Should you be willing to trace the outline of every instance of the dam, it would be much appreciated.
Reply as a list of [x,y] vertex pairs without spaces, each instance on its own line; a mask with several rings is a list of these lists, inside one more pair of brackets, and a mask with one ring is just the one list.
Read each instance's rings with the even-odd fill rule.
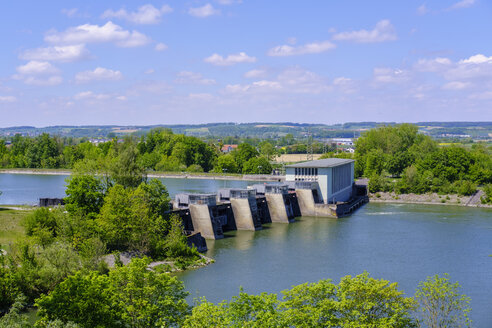
[[[257,231],[262,229],[262,224],[275,222],[288,224],[295,221],[295,217],[306,216],[337,218],[349,215],[368,201],[367,186],[355,184],[353,177],[353,161],[342,159],[329,159],[291,165],[288,169],[285,183],[271,183],[257,184],[244,188],[223,188],[214,193],[201,194],[187,193],[177,194],[172,204],[172,213],[176,213],[182,218],[184,229],[191,243],[199,249],[206,250],[206,244],[203,239],[210,239],[214,240],[224,238],[224,232],[235,230]],[[303,164],[308,167],[298,167]],[[289,175],[289,170],[295,173]]]

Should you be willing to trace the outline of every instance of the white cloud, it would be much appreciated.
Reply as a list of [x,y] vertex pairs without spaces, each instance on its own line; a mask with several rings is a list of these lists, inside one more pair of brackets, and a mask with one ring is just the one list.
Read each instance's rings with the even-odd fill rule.
[[425,4],[423,4],[417,8],[417,14],[420,15],[424,15],[428,13],[429,11],[429,10]]
[[197,7],[191,8],[188,11],[189,14],[196,17],[204,18],[209,16],[216,15],[220,14],[220,10],[215,9],[210,3],[208,3],[201,7]]
[[42,61],[30,61],[24,65],[18,66],[16,69],[19,74],[24,75],[47,75],[60,73],[58,69],[48,62]]
[[73,96],[74,99],[77,100],[106,100],[112,97],[110,96],[112,95],[99,93],[94,93],[91,91],[83,91],[85,92],[81,92]]
[[31,49],[27,50],[20,54],[20,58],[25,60],[46,61],[52,61],[71,62],[83,59],[88,57],[89,53],[86,48],[84,44],[78,44],[76,45],[60,46],[56,46],[40,48]]
[[268,51],[268,56],[288,56],[297,55],[312,54],[316,54],[320,53],[336,48],[336,45],[329,41],[323,41],[321,42],[314,42],[299,46],[283,45],[272,48]]
[[476,1],[474,0],[462,0],[452,5],[449,9],[451,10],[455,9],[459,9],[468,8],[474,5]]
[[378,22],[373,30],[363,30],[345,32],[337,33],[333,35],[333,40],[344,41],[349,41],[359,43],[375,43],[380,42],[393,41],[397,39],[397,35],[394,27],[389,20],[382,20]]
[[246,53],[242,52],[239,52],[241,53],[228,55],[226,58],[216,53],[204,59],[205,62],[215,65],[220,66],[228,66],[240,63],[251,63],[256,62],[256,58],[248,56]]
[[380,83],[400,83],[405,82],[409,80],[409,72],[404,70],[399,69],[385,68],[374,68],[373,73],[374,81]]
[[17,98],[13,96],[0,96],[0,104],[1,102],[5,103],[9,103],[16,102],[17,100]]
[[149,80],[145,81],[138,82],[129,89],[128,93],[133,96],[140,96],[144,93],[148,93],[153,94],[160,95],[169,93],[172,89],[170,85],[163,81]]
[[78,83],[87,83],[92,81],[111,80],[113,81],[120,80],[123,78],[122,72],[100,67],[96,67],[93,71],[85,71],[77,73],[74,80]]
[[155,70],[151,68],[152,69],[148,69],[143,73],[147,74],[151,74],[155,73]]
[[442,88],[442,89],[447,90],[460,90],[465,89],[471,86],[471,83],[465,82],[455,81],[445,84]]
[[216,0],[219,4],[223,5],[227,5],[238,4],[242,3],[242,0]]
[[238,84],[228,85],[224,88],[223,93],[228,94],[254,94],[258,93],[265,94],[276,93],[299,94],[319,94],[324,92],[328,92],[332,89],[328,84],[325,79],[312,72],[300,68],[294,67],[283,71],[273,80],[260,80],[244,85]]
[[492,56],[488,57],[485,56],[481,54],[477,54],[466,59],[461,60],[460,63],[467,64],[475,64],[492,63]]
[[208,93],[190,93],[188,96],[188,98],[192,100],[205,101],[210,101],[214,100],[214,96]]
[[57,44],[71,44],[94,43],[101,43],[110,42],[120,47],[134,47],[146,45],[150,42],[150,38],[137,31],[130,31],[126,30],[110,21],[101,26],[88,24],[81,25],[69,28],[65,32],[49,31],[45,37],[45,41]]
[[438,72],[448,68],[452,63],[451,59],[440,57],[433,59],[420,59],[414,66],[418,71],[429,72]]
[[492,100],[492,91],[486,91],[482,92],[476,93],[470,95],[469,97],[470,99],[479,100]]
[[245,73],[244,76],[246,78],[262,78],[266,76],[267,74],[266,70],[262,69],[254,69]]
[[154,48],[157,51],[163,51],[167,49],[168,48],[167,45],[166,45],[163,43],[157,43]]
[[164,5],[159,9],[150,4],[146,4],[138,8],[138,10],[134,12],[129,12],[124,9],[121,9],[117,11],[107,10],[103,13],[102,18],[115,18],[124,19],[133,23],[138,24],[156,24],[160,22],[163,14],[172,13],[173,9],[168,5]]
[[61,12],[63,14],[70,18],[75,16],[77,14],[78,10],[78,8],[72,8],[70,9],[62,9]]
[[40,78],[33,76],[29,76],[24,79],[24,83],[29,85],[46,86],[52,86],[61,84],[63,82],[63,78],[60,76],[51,76],[47,78]]
[[209,79],[205,78],[199,73],[192,72],[188,71],[182,71],[177,74],[177,78],[175,79],[175,83],[184,84],[193,84],[208,85],[212,85],[216,83],[217,82],[213,79]]

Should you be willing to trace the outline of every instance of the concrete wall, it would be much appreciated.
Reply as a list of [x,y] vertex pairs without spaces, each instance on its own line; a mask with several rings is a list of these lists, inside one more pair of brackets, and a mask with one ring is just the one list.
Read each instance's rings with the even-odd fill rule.
[[289,218],[287,213],[285,204],[283,194],[267,194],[265,195],[267,202],[269,211],[272,222],[276,222],[289,223]]
[[[261,229],[261,222],[256,222],[258,221],[258,217],[257,213],[253,213],[250,202],[248,198],[244,198],[240,199],[230,199],[232,209],[234,214],[235,223],[236,223],[237,230],[257,230]],[[256,203],[254,210],[256,212]]]
[[195,232],[200,232],[203,237],[207,239],[219,239],[224,237],[222,233],[222,229],[215,224],[214,223],[210,215],[210,211],[208,205],[203,205],[193,204],[189,206],[189,207],[193,225]]

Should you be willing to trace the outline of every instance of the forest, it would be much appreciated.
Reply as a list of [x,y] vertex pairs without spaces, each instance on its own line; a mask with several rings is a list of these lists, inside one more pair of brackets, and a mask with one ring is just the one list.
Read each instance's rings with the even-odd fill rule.
[[449,194],[471,195],[476,191],[478,186],[483,186],[486,192],[486,197],[490,197],[490,185],[492,181],[492,148],[480,143],[473,144],[469,148],[459,145],[440,146],[436,141],[425,135],[419,133],[416,126],[408,124],[403,124],[396,126],[385,126],[370,130],[357,140],[355,156],[355,176],[369,178],[369,190],[374,193],[381,191],[401,193],[413,193],[420,194],[430,192]]

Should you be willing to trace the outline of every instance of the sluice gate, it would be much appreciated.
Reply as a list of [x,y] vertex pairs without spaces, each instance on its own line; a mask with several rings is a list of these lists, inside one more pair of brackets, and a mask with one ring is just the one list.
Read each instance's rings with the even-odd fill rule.
[[245,230],[254,231],[262,229],[262,224],[271,223],[291,223],[295,221],[295,217],[304,216],[311,216],[336,218],[348,215],[368,201],[366,186],[354,185],[351,199],[346,202],[339,202],[331,204],[321,203],[318,191],[318,184],[314,182],[293,182],[281,184],[259,184],[251,186],[246,189],[236,189],[232,188],[220,189],[217,194],[179,194],[175,196],[172,212],[177,214],[182,218],[184,230],[189,236],[190,243],[198,247],[202,250],[207,249],[203,239],[219,239],[224,238],[224,232],[235,230]]

